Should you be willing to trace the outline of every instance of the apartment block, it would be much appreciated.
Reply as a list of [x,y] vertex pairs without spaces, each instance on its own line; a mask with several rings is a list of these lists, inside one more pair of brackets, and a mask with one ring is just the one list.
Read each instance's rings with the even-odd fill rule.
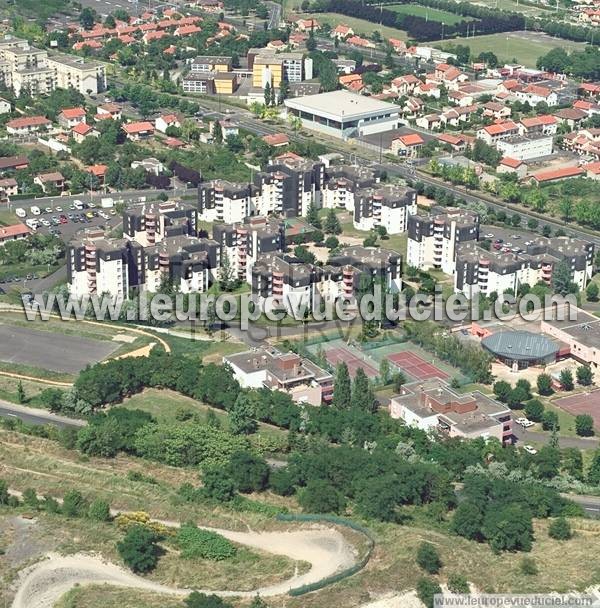
[[290,84],[312,79],[313,75],[312,59],[306,57],[300,52],[278,52],[268,49],[249,49],[248,54],[248,67],[252,72],[252,86],[263,90],[267,83],[276,89],[280,87],[282,80],[287,80]]
[[516,136],[501,140],[496,143],[496,147],[498,151],[502,152],[504,156],[522,161],[551,155],[553,151],[553,137],[539,132],[530,135]]
[[494,292],[500,294],[510,289],[516,292],[521,284],[534,285],[541,281],[551,286],[554,268],[563,260],[567,263],[571,272],[572,280],[581,290],[585,289],[593,270],[594,247],[592,243],[572,239],[558,238],[551,239],[540,237],[527,246],[525,252],[517,254],[483,250],[474,243],[466,243],[458,248],[455,277],[455,292],[463,292],[469,299],[480,293],[487,296]]
[[67,276],[70,292],[74,297],[108,294],[113,298],[127,298],[129,286],[129,275],[128,271],[129,255],[128,245],[126,239],[111,239],[106,237],[103,230],[91,229],[79,232],[68,245],[66,254],[67,260]]
[[232,224],[214,224],[213,229],[213,239],[219,244],[221,264],[228,263],[237,277],[241,280],[251,283],[251,276],[252,268],[259,256],[270,253],[281,252],[285,251],[285,226],[281,221],[258,216],[249,218],[244,222]]
[[123,214],[123,236],[128,240],[135,241],[144,247],[156,245],[166,238],[177,236],[197,236],[197,211],[195,207],[174,201],[167,202],[145,205],[141,207],[128,207]]
[[454,274],[456,266],[456,257],[458,245],[470,241],[477,241],[479,237],[479,218],[477,214],[458,209],[440,210],[433,209],[431,215],[409,215],[408,221],[407,264],[424,270],[431,269],[440,269],[447,274]]
[[406,232],[407,228],[409,215],[414,215],[417,211],[417,193],[414,189],[393,185],[389,185],[379,188],[372,188],[359,190],[355,199],[353,222],[355,228],[361,230],[370,230],[383,226],[388,234],[398,234]]
[[342,208],[352,213],[355,211],[355,202],[357,198],[357,193],[362,190],[377,187],[381,180],[382,175],[380,171],[366,167],[353,166],[349,165],[335,165],[327,168],[325,176],[325,183],[322,195],[322,208]]

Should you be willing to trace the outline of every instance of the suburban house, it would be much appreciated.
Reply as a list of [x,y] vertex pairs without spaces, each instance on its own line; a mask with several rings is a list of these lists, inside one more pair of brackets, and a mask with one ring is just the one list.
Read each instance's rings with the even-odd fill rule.
[[49,192],[49,191],[56,190],[60,191],[64,188],[65,180],[64,176],[59,172],[51,172],[49,173],[41,174],[37,175],[34,179],[34,183],[40,186],[45,194]]
[[6,123],[7,132],[12,135],[26,135],[32,133],[34,133],[47,128],[51,125],[51,121],[42,116],[31,116],[29,117],[22,117],[11,120]]
[[98,130],[84,122],[81,122],[71,129],[71,134],[74,140],[78,143],[82,143],[88,136],[95,137],[99,137],[100,134]]
[[25,238],[31,234],[30,228],[21,223],[17,223],[17,224],[5,226],[0,226],[0,246],[10,241],[17,240]]
[[155,122],[155,130],[162,133],[166,133],[167,129],[170,127],[181,128],[181,122],[179,118],[176,114],[166,114],[158,117]]
[[58,121],[59,125],[66,129],[71,129],[77,125],[86,122],[86,113],[83,108],[79,107],[80,108],[73,108],[63,109],[58,116]]
[[417,133],[413,133],[411,134],[401,135],[393,139],[391,143],[391,150],[393,154],[409,157],[417,157],[421,149],[425,142],[421,135]]
[[133,122],[122,125],[122,129],[126,134],[127,138],[133,141],[138,141],[150,138],[154,135],[154,127],[150,121],[140,121],[138,122]]

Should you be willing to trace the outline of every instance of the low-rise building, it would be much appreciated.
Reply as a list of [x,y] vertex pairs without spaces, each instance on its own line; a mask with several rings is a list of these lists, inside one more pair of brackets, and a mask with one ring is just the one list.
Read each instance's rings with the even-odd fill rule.
[[17,223],[17,224],[5,226],[0,226],[0,246],[1,246],[11,241],[23,239],[27,237],[31,234],[31,230],[25,225],[21,223]]
[[539,132],[526,136],[515,136],[505,139],[500,140],[496,143],[496,147],[504,156],[516,159],[521,161],[550,156],[553,151],[553,136]]
[[58,122],[63,128],[67,129],[71,129],[77,125],[86,122],[86,113],[84,108],[79,107],[77,108],[73,108],[63,109],[58,116]]
[[512,427],[511,410],[505,405],[478,391],[464,394],[457,393],[447,384],[440,380],[429,380],[421,382],[415,382],[404,385],[401,394],[390,398],[390,417],[403,420],[406,424],[430,432],[435,432],[452,437],[468,439],[482,438],[487,439],[495,438],[502,443],[512,443]]
[[7,122],[6,125],[7,132],[12,135],[26,135],[38,132],[49,127],[51,123],[48,119],[42,116],[28,116],[14,119]]
[[127,138],[132,141],[138,141],[148,139],[154,135],[154,125],[148,121],[140,121],[136,122],[132,122],[122,125],[122,128],[125,133]]
[[272,348],[261,348],[245,352],[227,356],[223,358],[223,363],[229,366],[233,372],[234,376],[243,388],[267,388],[271,390],[279,390],[290,395],[295,402],[317,406],[331,401],[333,394],[333,375],[319,367],[311,361],[294,353],[282,353]]

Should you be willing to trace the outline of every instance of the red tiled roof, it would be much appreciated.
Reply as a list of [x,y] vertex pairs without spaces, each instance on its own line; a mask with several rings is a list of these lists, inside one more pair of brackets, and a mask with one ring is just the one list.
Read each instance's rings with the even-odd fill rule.
[[108,166],[103,164],[95,164],[97,165],[92,165],[86,168],[86,172],[87,172],[91,173],[97,177],[103,177],[108,169]]
[[12,128],[22,128],[30,126],[42,126],[49,125],[50,121],[46,118],[42,116],[30,116],[28,117],[23,117],[14,119],[6,123],[6,126]]
[[23,224],[19,223],[14,225],[4,226],[0,226],[0,240],[2,240],[10,238],[14,238],[20,236],[24,236],[30,234],[29,228]]
[[523,162],[524,161],[519,160],[509,157],[505,157],[501,159],[500,164],[503,165],[513,168],[516,168],[520,166]]
[[423,144],[424,142],[423,138],[417,133],[402,135],[396,138],[402,142],[406,146],[410,146]]
[[515,123],[511,121],[506,122],[498,123],[487,126],[482,128],[490,135],[497,135],[509,131],[516,129],[517,127]]
[[80,107],[76,108],[70,108],[61,110],[61,115],[68,119],[68,120],[77,118],[84,117],[86,113],[84,109]]
[[85,123],[81,122],[71,129],[72,132],[83,136],[87,135],[91,130],[92,132],[92,127]]
[[564,167],[559,169],[537,172],[531,176],[538,182],[543,182],[572,177],[584,174],[584,169],[580,167]]
[[185,145],[183,141],[177,138],[173,137],[167,137],[164,141],[165,145],[166,145],[173,148],[180,147],[184,146]]
[[583,170],[584,169],[588,172],[590,172],[597,175],[600,174],[600,161],[595,162],[587,164],[583,166]]
[[134,134],[146,132],[154,132],[154,126],[148,121],[141,121],[139,122],[134,122],[123,125],[123,129],[126,133],[130,134]]
[[265,143],[272,146],[283,145],[289,143],[289,139],[287,135],[283,133],[278,133],[276,134],[266,135],[262,138]]
[[27,157],[23,156],[13,156],[7,157],[0,158],[0,170],[17,168],[28,167],[28,161]]
[[444,133],[438,136],[438,140],[453,145],[458,145],[464,142],[463,136],[459,136],[448,133]]
[[543,115],[535,117],[523,118],[520,123],[527,128],[531,128],[537,126],[550,125],[557,124],[557,118],[551,115]]

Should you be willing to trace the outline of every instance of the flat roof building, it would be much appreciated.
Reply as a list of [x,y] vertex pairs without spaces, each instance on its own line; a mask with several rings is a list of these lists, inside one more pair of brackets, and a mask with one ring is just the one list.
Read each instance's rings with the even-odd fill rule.
[[318,131],[341,138],[355,137],[392,130],[398,127],[400,108],[396,105],[369,97],[358,95],[345,90],[339,90],[304,97],[284,100],[288,113],[299,117],[306,128]]

